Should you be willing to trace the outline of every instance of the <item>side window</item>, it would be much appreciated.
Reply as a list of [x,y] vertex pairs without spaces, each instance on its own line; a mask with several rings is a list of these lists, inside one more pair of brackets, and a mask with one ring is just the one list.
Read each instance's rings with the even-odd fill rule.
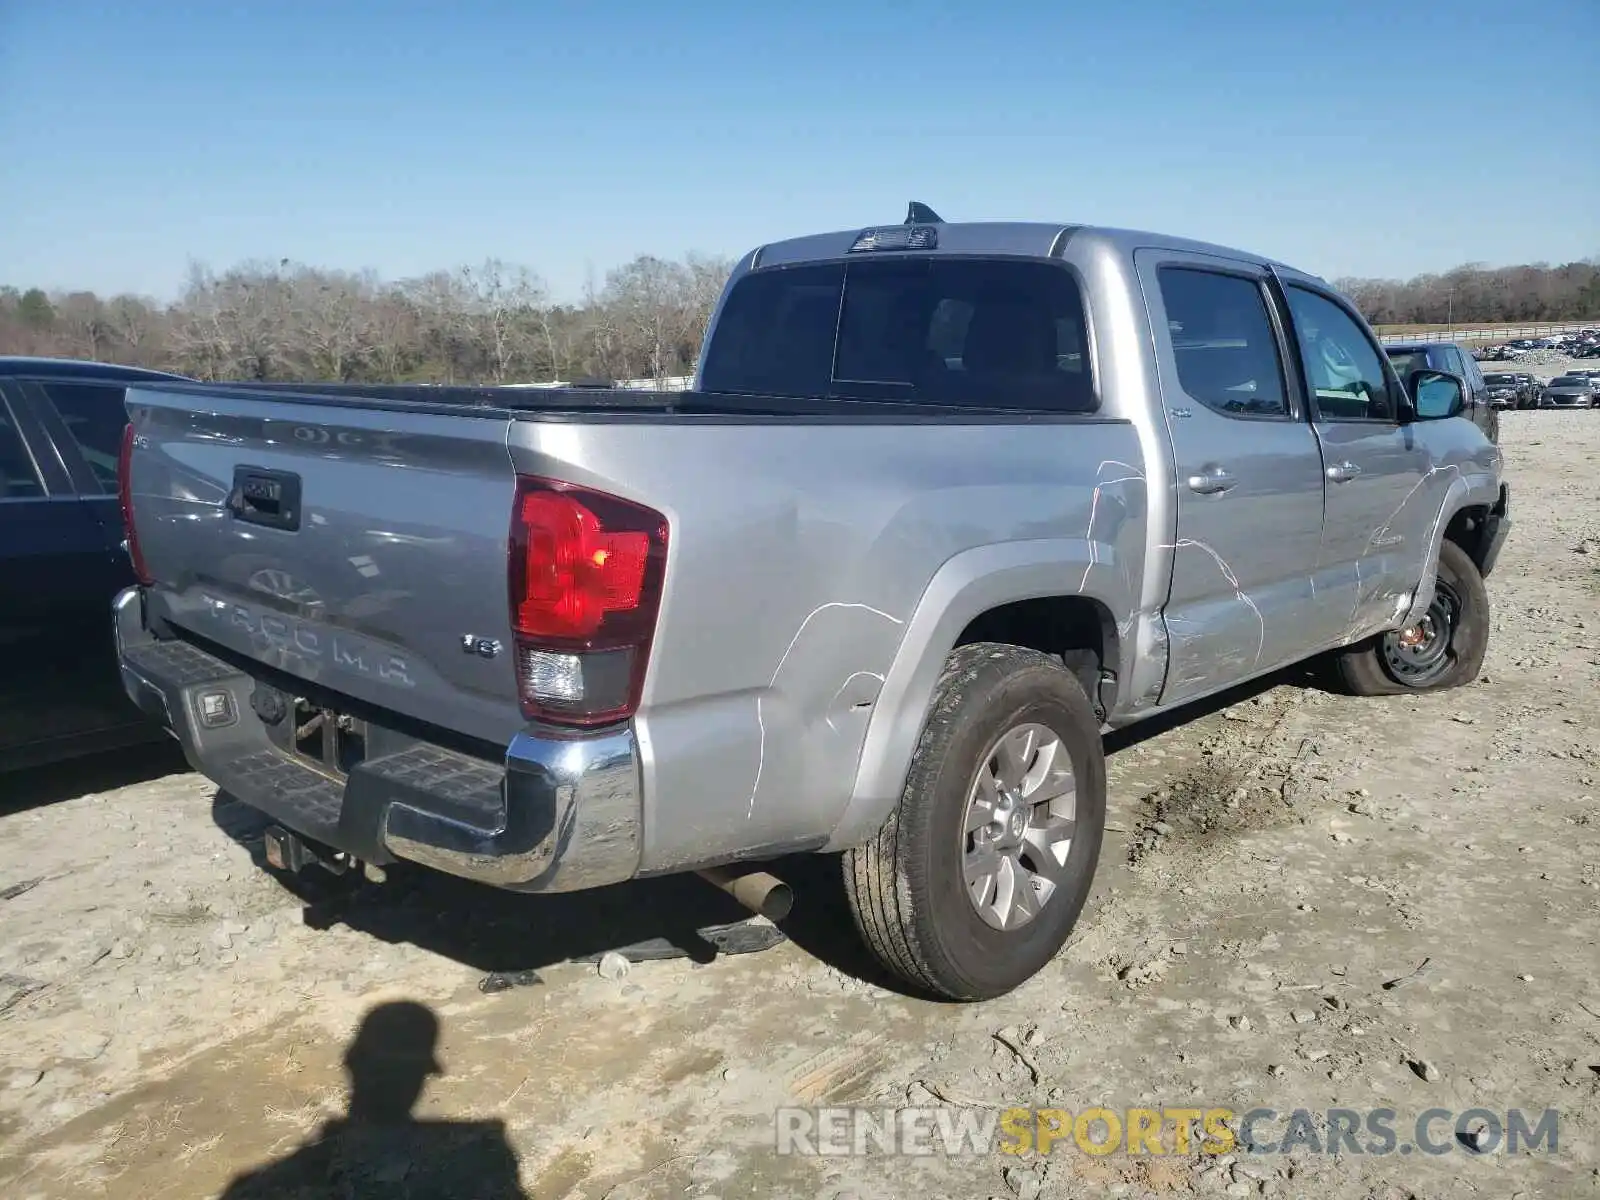
[[99,384],[47,383],[43,387],[63,420],[104,492],[115,495],[118,488],[118,467],[123,431],[127,421],[123,387]]
[[1462,361],[1462,356],[1454,345],[1447,345],[1443,347],[1444,361],[1444,369],[1467,380],[1467,371]]
[[1341,307],[1322,295],[1291,285],[1286,290],[1310,392],[1315,398],[1319,414],[1327,420],[1393,420],[1397,419],[1380,353],[1358,324]]
[[35,467],[3,401],[0,401],[0,501],[37,498],[45,494]]
[[1414,350],[1410,351],[1388,351],[1387,355],[1399,379],[1404,383],[1414,371],[1430,367],[1429,353],[1425,350]]
[[1289,416],[1289,409],[1280,354],[1260,284],[1248,278],[1186,267],[1162,267],[1158,274],[1179,381],[1186,393],[1209,408],[1226,415]]

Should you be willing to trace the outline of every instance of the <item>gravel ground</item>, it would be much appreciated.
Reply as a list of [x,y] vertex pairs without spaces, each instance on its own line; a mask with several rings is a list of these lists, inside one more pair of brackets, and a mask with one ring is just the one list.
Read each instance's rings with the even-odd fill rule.
[[[758,954],[637,963],[621,976],[570,960],[656,934],[693,944],[685,930],[723,914],[724,897],[691,878],[552,899],[510,897],[435,877],[394,874],[386,885],[285,885],[261,867],[258,823],[165,750],[6,781],[0,804],[0,1195],[11,1200],[239,1196],[936,1198],[1220,1195],[1341,1198],[1600,1195],[1600,502],[1600,412],[1504,414],[1517,525],[1489,588],[1495,609],[1489,660],[1477,685],[1425,699],[1356,700],[1282,678],[1197,711],[1189,721],[1117,737],[1110,765],[1112,819],[1094,901],[1059,960],[1017,993],[984,1006],[947,1006],[909,999],[884,984],[855,945],[827,859],[794,864],[799,896],[787,943]],[[1274,1109],[1255,1135],[1280,1140],[1295,1109],[1314,1114],[1289,1153],[1205,1152],[1090,1155],[1068,1138],[1047,1154],[978,1153],[777,1155],[774,1111],[846,1103],[980,1118],[1006,1108]],[[1326,1112],[1389,1108],[1400,1145],[1429,1108],[1448,1113],[1430,1131],[1448,1153],[1372,1153],[1379,1140],[1330,1138]],[[1556,1111],[1558,1142],[1510,1152],[1501,1139],[1475,1140],[1479,1120]]]

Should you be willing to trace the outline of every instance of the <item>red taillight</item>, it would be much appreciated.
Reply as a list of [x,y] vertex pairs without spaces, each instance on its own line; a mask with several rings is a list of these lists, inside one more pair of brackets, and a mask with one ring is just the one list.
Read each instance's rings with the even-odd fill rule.
[[645,531],[604,529],[595,513],[572,494],[539,490],[523,490],[518,497],[517,526],[525,537],[526,549],[522,557],[522,586],[517,596],[514,623],[517,632],[531,638],[584,639],[597,635],[608,613],[635,611],[641,601],[645,569],[650,547],[650,535]]
[[565,724],[593,725],[630,717],[637,708],[660,601],[669,528],[661,513],[607,494],[530,477],[518,477],[510,541],[510,600],[521,708],[527,717]]
[[118,470],[119,500],[127,549],[134,574],[139,583],[147,586],[153,583],[143,557],[134,523],[131,477],[131,458],[134,442],[134,427],[129,423],[124,428],[120,448]]

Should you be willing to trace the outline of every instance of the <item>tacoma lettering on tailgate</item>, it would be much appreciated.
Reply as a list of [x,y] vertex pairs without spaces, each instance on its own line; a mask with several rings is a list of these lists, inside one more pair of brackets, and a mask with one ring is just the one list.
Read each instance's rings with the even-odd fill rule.
[[317,628],[297,619],[280,614],[260,612],[244,604],[201,593],[201,608],[209,617],[239,630],[277,650],[313,662],[327,664],[387,683],[408,688],[416,687],[407,659],[388,650],[373,647],[364,640],[348,633]]

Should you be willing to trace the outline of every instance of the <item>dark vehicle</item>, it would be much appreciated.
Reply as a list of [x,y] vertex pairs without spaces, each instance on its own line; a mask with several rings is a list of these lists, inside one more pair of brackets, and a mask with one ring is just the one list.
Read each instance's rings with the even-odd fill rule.
[[1529,372],[1514,372],[1513,376],[1518,381],[1518,385],[1521,390],[1522,398],[1519,404],[1519,408],[1537,408],[1543,384]]
[[1466,416],[1479,426],[1491,441],[1498,442],[1499,416],[1497,407],[1492,404],[1488,384],[1475,357],[1461,345],[1453,342],[1419,342],[1386,345],[1384,349],[1401,377],[1408,378],[1413,372],[1424,369],[1444,372],[1463,378],[1468,390]]
[[1513,409],[1527,407],[1524,402],[1525,390],[1516,375],[1507,373],[1487,373],[1484,377],[1489,389],[1489,400],[1492,407],[1499,409]]
[[0,771],[8,771],[166,737],[160,725],[145,718],[124,694],[105,611],[115,594],[134,580],[123,545],[123,527],[118,494],[118,464],[126,413],[123,388],[130,382],[181,381],[180,375],[85,361],[0,357],[0,643],[7,666],[0,680]]

